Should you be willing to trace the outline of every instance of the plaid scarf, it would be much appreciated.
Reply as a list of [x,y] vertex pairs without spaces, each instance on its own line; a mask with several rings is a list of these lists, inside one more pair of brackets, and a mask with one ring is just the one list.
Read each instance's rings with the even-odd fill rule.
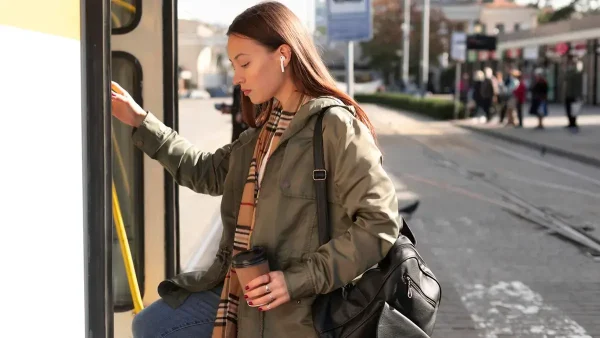
[[[233,251],[233,255],[250,249],[250,240],[255,224],[255,210],[258,203],[262,174],[260,172],[262,165],[267,163],[270,156],[277,147],[282,134],[288,127],[294,115],[293,113],[283,112],[279,109],[274,109],[271,113],[267,122],[260,132],[243,191],[235,232]],[[212,336],[214,338],[237,338],[237,312],[240,300],[243,296],[243,291],[235,272],[230,268],[225,279]]]

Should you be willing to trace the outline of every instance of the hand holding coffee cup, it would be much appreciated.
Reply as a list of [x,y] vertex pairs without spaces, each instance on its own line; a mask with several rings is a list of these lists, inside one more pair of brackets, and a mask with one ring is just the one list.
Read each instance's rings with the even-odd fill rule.
[[284,277],[281,271],[270,272],[265,250],[261,247],[256,247],[250,250],[242,252],[233,257],[232,266],[245,293],[245,298],[250,306],[255,307],[259,307],[259,311],[266,311],[274,308],[289,301],[290,299]]
[[245,288],[245,297],[251,307],[259,307],[259,311],[267,311],[275,308],[290,301],[290,296],[288,292],[287,285],[282,271],[274,271],[258,277],[250,282]]

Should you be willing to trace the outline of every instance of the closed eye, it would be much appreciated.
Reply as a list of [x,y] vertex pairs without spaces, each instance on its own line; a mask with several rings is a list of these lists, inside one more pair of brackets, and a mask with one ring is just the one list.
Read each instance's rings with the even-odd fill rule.
[[251,62],[247,62],[247,63],[240,66],[243,68],[247,68],[247,67],[250,63]]

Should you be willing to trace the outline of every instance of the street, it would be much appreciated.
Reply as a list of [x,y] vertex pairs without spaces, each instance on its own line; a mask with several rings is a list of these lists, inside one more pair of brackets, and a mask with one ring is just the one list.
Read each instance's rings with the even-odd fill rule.
[[[600,252],[589,246],[600,243],[600,170],[552,155],[541,156],[539,152],[465,130],[448,122],[431,122],[419,116],[403,114],[374,105],[363,105],[376,127],[379,143],[384,155],[384,166],[400,192],[407,189],[419,195],[421,203],[419,209],[408,221],[417,238],[417,248],[442,284],[442,301],[433,337],[457,338],[480,337],[600,337]],[[213,108],[213,104],[224,100],[199,100],[180,102],[180,124],[182,133],[203,150],[210,151],[229,141],[231,129],[229,115],[223,116]],[[209,224],[217,211],[219,199],[182,192],[182,246],[182,264],[189,264],[208,229],[197,232],[199,224]]]

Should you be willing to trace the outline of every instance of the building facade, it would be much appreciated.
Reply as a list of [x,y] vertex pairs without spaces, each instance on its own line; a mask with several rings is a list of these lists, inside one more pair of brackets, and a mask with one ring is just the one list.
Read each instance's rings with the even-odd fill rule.
[[225,28],[207,24],[194,20],[184,20],[180,19],[178,23],[178,55],[180,71],[180,88],[185,89],[208,89],[227,86],[231,83],[231,69],[228,59],[226,49],[227,39],[225,35]]
[[598,105],[600,101],[600,15],[590,15],[569,20],[541,25],[533,29],[529,30],[502,34],[498,36],[498,47],[497,54],[501,56],[502,61],[522,70],[529,76],[535,67],[544,69],[549,86],[549,100],[553,102],[564,102],[564,80],[567,58],[573,58],[578,65],[580,71],[583,91],[582,95],[586,103]]

